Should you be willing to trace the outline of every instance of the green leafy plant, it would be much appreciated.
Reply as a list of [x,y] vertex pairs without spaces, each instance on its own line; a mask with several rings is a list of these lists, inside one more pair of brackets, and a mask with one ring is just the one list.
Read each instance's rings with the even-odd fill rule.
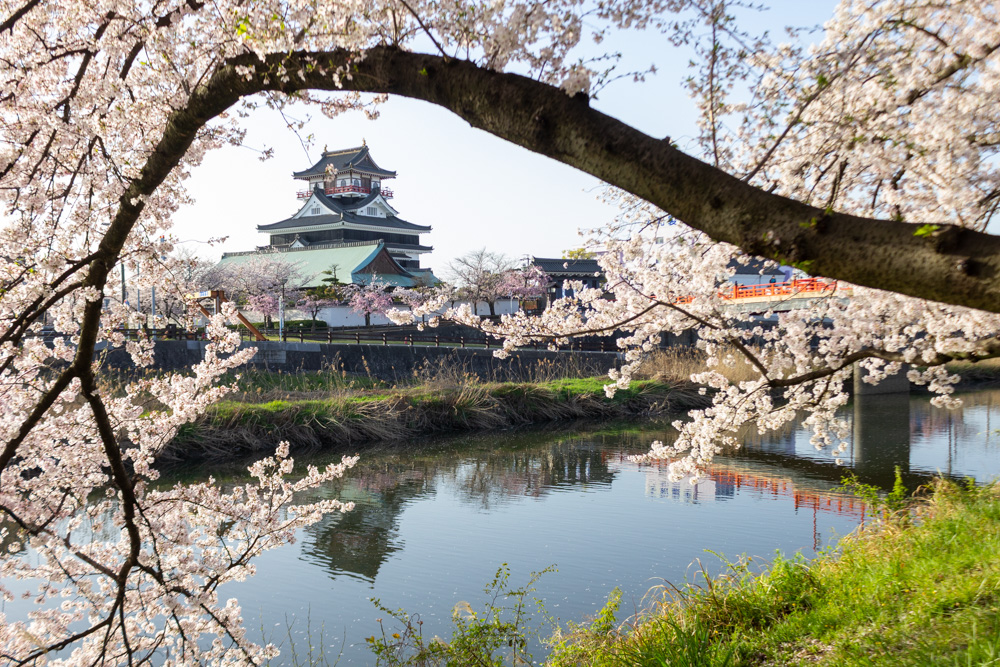
[[897,513],[908,507],[911,501],[910,493],[903,481],[900,467],[896,465],[893,488],[889,493],[883,495],[882,489],[878,486],[861,482],[853,472],[848,474],[842,479],[840,488],[853,494],[862,500],[874,512],[882,512]]
[[927,237],[931,236],[940,229],[940,226],[935,224],[922,224],[915,230],[913,235],[917,237]]
[[[535,585],[542,575],[557,570],[552,566],[531,574],[526,584],[517,588],[510,586],[510,567],[504,562],[498,569],[492,580],[483,590],[489,598],[482,611],[476,612],[469,603],[463,601],[456,604],[452,613],[454,627],[451,638],[447,641],[439,637],[425,639],[419,614],[411,614],[402,609],[393,610],[386,607],[377,599],[371,600],[376,607],[400,625],[399,631],[387,631],[384,619],[378,619],[380,633],[367,638],[367,643],[376,657],[376,664],[391,667],[425,667],[440,666],[455,667],[469,665],[496,667],[503,665],[533,665],[533,657],[528,650],[529,642],[538,637],[538,631],[529,626],[530,617],[528,597],[535,591]],[[535,598],[534,603],[540,612],[544,612],[541,601]]]

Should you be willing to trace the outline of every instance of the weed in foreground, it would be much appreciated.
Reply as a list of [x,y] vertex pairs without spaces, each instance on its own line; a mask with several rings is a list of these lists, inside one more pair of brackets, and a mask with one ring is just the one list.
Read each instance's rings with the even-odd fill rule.
[[[492,666],[533,664],[533,656],[528,650],[530,641],[537,636],[537,631],[530,626],[529,597],[535,590],[534,586],[542,575],[555,571],[554,565],[531,574],[525,586],[514,588],[509,582],[510,568],[505,562],[498,569],[493,579],[484,589],[489,599],[481,612],[476,612],[468,602],[459,602],[453,610],[452,617],[454,628],[450,641],[435,637],[425,640],[419,615],[386,608],[377,598],[372,600],[375,606],[397,622],[400,627],[398,632],[387,632],[384,621],[379,619],[380,634],[366,639],[377,660],[376,664],[389,667],[431,667],[439,665],[473,665]],[[540,611],[544,611],[540,599],[533,601]]]
[[[868,512],[874,516],[901,513],[913,504],[914,500],[904,483],[900,466],[895,466],[894,473],[894,482],[892,490],[886,494],[878,486],[861,482],[854,473],[850,472],[843,477],[839,488],[856,496],[864,502]],[[903,519],[902,515],[898,518]]]

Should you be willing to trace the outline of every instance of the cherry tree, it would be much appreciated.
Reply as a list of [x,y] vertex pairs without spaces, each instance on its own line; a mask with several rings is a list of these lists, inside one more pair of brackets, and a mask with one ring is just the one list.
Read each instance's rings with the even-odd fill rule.
[[[479,129],[594,175],[612,186],[606,196],[622,204],[621,218],[596,238],[608,284],[601,290],[578,289],[534,320],[518,314],[479,326],[507,337],[508,345],[615,331],[627,362],[608,387],[623,386],[660,333],[696,329],[711,365],[697,379],[715,389],[711,408],[694,413],[671,448],[655,446],[650,455],[673,457],[676,475],[696,471],[746,423],[774,430],[805,409],[817,444],[835,447],[845,428],[835,417],[852,364],[863,363],[874,381],[908,363],[911,380],[929,384],[941,403],[951,403],[947,360],[1000,355],[1000,238],[985,231],[1000,205],[996,91],[1000,22],[994,1],[843,0],[818,34],[799,33],[780,45],[740,30],[738,3],[724,0],[505,0],[491,4],[375,1],[360,5],[324,0],[109,2],[0,0],[0,195],[5,215],[0,232],[0,500],[0,542],[32,550],[37,559],[6,552],[0,560],[0,595],[10,599],[17,578],[42,578],[35,609],[27,619],[0,618],[0,650],[11,665],[56,660],[71,664],[171,661],[262,664],[277,651],[249,640],[236,602],[217,599],[218,585],[253,574],[252,557],[291,538],[296,528],[344,506],[334,501],[295,507],[294,493],[341,475],[354,459],[289,482],[292,462],[287,445],[251,469],[254,481],[224,491],[212,482],[159,489],[154,461],[166,441],[226,391],[219,379],[252,355],[223,324],[231,309],[212,319],[206,359],[188,372],[145,378],[116,398],[99,390],[93,361],[96,345],[125,346],[140,367],[153,361],[149,342],[125,342],[117,331],[129,315],[123,304],[104,301],[122,288],[115,268],[124,262],[152,285],[165,273],[159,244],[177,207],[188,200],[183,181],[211,149],[242,141],[241,120],[258,105],[310,104],[328,114],[375,107],[389,93],[442,105]],[[696,68],[687,80],[702,117],[699,136],[689,146],[645,134],[590,107],[590,97],[615,75],[597,44],[610,30],[658,30],[673,47],[693,49]],[[839,280],[837,298],[818,299],[809,309],[781,315],[776,330],[757,330],[718,296],[730,260],[742,251]],[[717,369],[742,354],[760,374],[735,386]],[[119,532],[107,540],[79,528],[106,514]],[[63,335],[48,345],[36,336],[45,317]],[[454,316],[477,321],[469,307]],[[148,410],[150,395],[164,407]]]
[[354,284],[344,287],[344,294],[348,304],[355,313],[364,315],[366,328],[371,325],[371,314],[385,314],[392,306],[392,299],[388,292],[389,286],[373,275],[370,282],[363,284]]
[[226,290],[230,300],[241,302],[255,296],[270,295],[276,297],[280,295],[288,295],[298,290],[307,277],[302,275],[298,265],[263,255],[256,255],[246,262],[217,265],[214,271],[213,279],[218,286]]
[[319,312],[326,308],[332,307],[338,303],[337,299],[324,295],[330,291],[327,287],[325,290],[309,290],[300,298],[296,304],[296,308],[303,310],[310,315],[312,322],[312,329],[315,330]]
[[[426,304],[433,300],[437,300],[442,292],[443,286],[440,285],[436,287],[424,286],[420,286],[412,288],[398,288],[392,292],[392,297],[393,301],[398,301],[405,305],[410,309],[423,309]],[[421,326],[425,325],[427,318],[426,311],[421,317]]]
[[271,326],[272,318],[279,313],[279,303],[278,298],[271,294],[259,294],[247,297],[246,304],[249,309],[261,315],[264,319],[264,326],[270,328]]
[[193,324],[191,305],[188,294],[205,290],[205,285],[214,269],[214,263],[200,257],[190,249],[181,247],[166,255],[160,256],[165,264],[165,271],[161,278],[168,284],[153,285],[156,291],[156,311],[159,318],[185,326]]
[[531,265],[518,269],[510,269],[501,274],[501,284],[499,288],[500,292],[516,299],[529,299],[538,298],[545,295],[548,286],[551,280],[544,270],[537,266]]
[[266,326],[270,327],[273,316],[277,315],[281,307],[287,307],[298,300],[302,293],[301,286],[308,277],[302,275],[298,264],[284,261],[263,255],[258,255],[245,262],[218,265],[210,272],[207,281],[211,283],[210,288],[224,290],[229,298],[237,303],[246,305],[263,316]]
[[511,286],[506,274],[515,270],[515,262],[501,253],[492,252],[483,248],[458,257],[448,264],[448,268],[458,287],[462,298],[468,300],[472,306],[473,313],[476,314],[479,302],[486,302],[491,316],[496,316],[495,305],[498,299],[511,296],[508,290]]

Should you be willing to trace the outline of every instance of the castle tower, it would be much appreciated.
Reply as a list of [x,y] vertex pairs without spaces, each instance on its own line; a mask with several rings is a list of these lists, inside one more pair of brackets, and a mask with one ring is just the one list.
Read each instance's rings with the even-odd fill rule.
[[253,253],[226,253],[222,261],[234,261],[240,256],[251,254],[272,254],[305,267],[304,271],[323,272],[335,266],[342,282],[365,282],[365,275],[377,274],[381,278],[402,286],[433,284],[436,280],[430,270],[420,267],[420,256],[434,249],[421,243],[420,235],[431,231],[431,227],[412,223],[398,218],[398,211],[387,202],[394,194],[385,185],[386,181],[396,177],[396,172],[382,168],[373,159],[366,144],[355,148],[324,151],[320,160],[306,170],[293,173],[293,178],[306,182],[307,188],[297,193],[300,209],[289,218],[269,224],[258,225],[257,230],[269,236],[269,243]]

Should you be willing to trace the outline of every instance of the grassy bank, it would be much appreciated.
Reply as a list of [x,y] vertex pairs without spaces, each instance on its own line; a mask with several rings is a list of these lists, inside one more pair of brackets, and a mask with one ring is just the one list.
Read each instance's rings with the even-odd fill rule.
[[959,387],[979,386],[1000,384],[1000,359],[994,358],[974,362],[962,361],[948,363],[945,367],[952,373],[961,377]]
[[[603,388],[607,378],[573,378],[521,383],[492,383],[469,381],[449,386],[432,383],[390,388],[370,381],[345,380],[343,385],[329,374],[295,377],[296,389],[286,387],[283,398],[253,401],[254,396],[270,398],[282,390],[264,389],[265,382],[282,382],[274,378],[250,378],[237,400],[220,402],[194,423],[186,425],[162,455],[161,460],[225,459],[272,449],[277,441],[288,440],[300,448],[321,447],[352,448],[363,442],[399,440],[436,432],[459,430],[493,429],[566,419],[607,418],[656,414],[705,405],[706,401],[692,386],[656,380],[637,381],[611,398],[606,398]],[[318,389],[316,383],[330,384]]]
[[573,627],[558,637],[549,665],[727,665],[973,665],[1000,664],[1000,488],[964,489],[941,482],[932,498],[910,520],[908,512],[872,525],[841,541],[838,551],[811,561],[778,559],[758,574],[757,563],[748,559],[731,565],[728,574],[697,586],[662,591],[653,609],[636,620],[619,626],[611,617],[614,601],[589,625]]
[[[680,349],[656,352],[648,357],[632,387],[607,400],[603,392],[607,377],[592,377],[595,369],[574,366],[573,356],[562,363],[542,362],[517,382],[492,382],[480,380],[455,364],[443,363],[420,370],[404,382],[392,385],[369,376],[350,375],[341,371],[290,373],[247,370],[236,379],[237,391],[197,421],[185,427],[162,455],[160,460],[216,460],[266,452],[284,438],[303,448],[338,447],[351,449],[364,442],[399,440],[441,431],[491,429],[568,419],[646,416],[704,406],[708,402],[686,378],[704,368],[703,356],[692,350]],[[973,363],[949,365],[950,370],[963,376],[963,386],[1000,381],[1000,359]],[[756,377],[756,370],[738,359],[721,369],[735,382]]]

